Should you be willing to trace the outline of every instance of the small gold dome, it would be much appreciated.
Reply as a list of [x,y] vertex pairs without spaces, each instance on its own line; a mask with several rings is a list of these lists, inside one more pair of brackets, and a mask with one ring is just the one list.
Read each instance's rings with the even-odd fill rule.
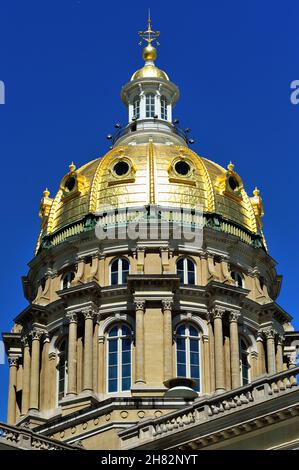
[[132,75],[131,80],[131,81],[136,80],[142,78],[158,78],[163,79],[169,81],[169,78],[167,74],[162,70],[151,64],[147,64],[149,65],[146,65],[142,68],[138,70]]

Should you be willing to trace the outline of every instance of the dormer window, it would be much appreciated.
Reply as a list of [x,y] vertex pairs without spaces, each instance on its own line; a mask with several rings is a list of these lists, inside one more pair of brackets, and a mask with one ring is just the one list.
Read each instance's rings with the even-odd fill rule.
[[234,280],[236,288],[237,287],[243,287],[243,279],[240,273],[235,271],[232,271],[231,274],[231,278]]
[[155,114],[155,95],[152,93],[150,93],[146,95],[146,118],[154,118]]
[[61,280],[61,287],[63,290],[71,287],[71,283],[73,280],[75,276],[74,272],[70,271],[72,272],[69,272],[65,273]]
[[161,101],[160,99],[161,105],[161,119],[166,120],[168,119],[167,106],[167,100],[165,96],[161,96]]
[[133,116],[135,119],[139,119],[140,117],[140,101],[139,97],[137,97],[134,99],[133,106]]

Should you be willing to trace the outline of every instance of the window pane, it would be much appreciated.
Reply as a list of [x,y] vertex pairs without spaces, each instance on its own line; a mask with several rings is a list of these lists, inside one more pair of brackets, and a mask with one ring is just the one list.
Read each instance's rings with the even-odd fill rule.
[[178,349],[177,354],[177,361],[178,363],[182,363],[185,364],[186,360],[186,355],[184,351],[179,351]]
[[131,384],[131,379],[129,378],[123,378],[122,381],[122,389],[123,391],[130,390]]
[[118,272],[111,272],[111,285],[117,285],[118,283]]
[[131,362],[131,355],[130,351],[127,351],[122,353],[122,362],[123,364],[127,364]]
[[177,344],[177,350],[180,350],[185,351],[185,339],[183,338],[177,338],[176,342]]
[[118,332],[118,328],[119,327],[115,326],[112,328],[111,329],[109,333],[109,337],[117,336]]
[[177,367],[177,375],[180,377],[186,377],[186,366],[182,364],[178,364]]
[[117,352],[117,340],[109,340],[109,353],[113,352]]
[[194,352],[198,352],[199,348],[199,341],[196,339],[190,339],[190,351]]
[[188,282],[186,283],[193,285],[195,285],[195,275],[194,271],[192,272],[188,271]]
[[177,329],[177,334],[181,336],[185,335],[185,325],[180,325]]
[[109,366],[109,379],[117,379],[117,366]]
[[191,336],[193,336],[198,337],[198,330],[192,326],[190,325],[189,329],[190,335]]
[[199,363],[199,354],[197,353],[191,352],[190,355],[190,364],[193,365],[198,365]]
[[191,378],[198,379],[199,377],[199,367],[197,366],[191,366]]
[[131,368],[130,364],[126,365],[123,365],[122,368],[122,374],[123,378],[126,377],[130,377],[131,373]]
[[109,380],[109,388],[108,386],[109,392],[116,392],[117,390],[117,380]]
[[131,333],[131,331],[129,327],[125,325],[123,325],[122,328],[122,335],[125,336],[129,336]]
[[190,273],[195,271],[193,270],[195,270],[193,261],[192,261],[189,259],[187,259],[187,264],[188,270]]
[[109,355],[109,365],[114,366],[112,365],[117,365],[117,360],[118,356],[117,353],[113,352],[110,352]]
[[122,350],[125,351],[130,351],[131,347],[131,339],[129,338],[127,338],[122,340]]
[[184,260],[185,259],[181,258],[177,261],[177,270],[181,270],[182,271],[184,270],[184,266],[183,265]]

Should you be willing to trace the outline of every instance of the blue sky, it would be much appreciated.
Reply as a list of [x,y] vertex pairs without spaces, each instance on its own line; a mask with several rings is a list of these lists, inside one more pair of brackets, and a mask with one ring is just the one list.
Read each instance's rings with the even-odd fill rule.
[[[104,154],[109,148],[105,136],[112,131],[115,121],[126,122],[126,111],[119,97],[120,88],[142,64],[141,49],[138,45],[137,31],[146,27],[147,8],[151,7],[153,27],[162,31],[157,65],[164,68],[181,90],[181,98],[175,112],[184,127],[190,127],[195,140],[194,151],[224,166],[232,159],[249,194],[256,185],[260,188],[265,208],[264,228],[271,256],[278,262],[278,272],[284,276],[279,303],[295,317],[294,324],[299,329],[297,301],[298,255],[297,245],[298,211],[299,106],[292,105],[290,99],[290,82],[299,78],[299,58],[298,53],[299,33],[296,3],[270,0],[202,0],[180,2],[148,0],[103,2],[99,0],[0,0],[0,78],[6,85],[6,105],[0,105],[0,153],[2,170],[1,187],[1,259],[2,267],[0,313],[0,331],[9,331],[13,318],[26,306],[20,278],[27,272],[26,263],[32,258],[39,227],[38,208],[43,189],[47,186],[54,194],[72,159],[78,166]],[[6,419],[6,396],[7,366],[0,366],[0,420]]]

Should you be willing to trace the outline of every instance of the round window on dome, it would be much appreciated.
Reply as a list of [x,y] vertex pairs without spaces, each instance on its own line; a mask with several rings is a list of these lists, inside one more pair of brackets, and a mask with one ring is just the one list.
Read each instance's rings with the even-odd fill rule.
[[229,185],[232,190],[234,191],[239,188],[239,184],[235,177],[231,176],[230,176],[228,180]]
[[124,176],[129,173],[130,169],[130,168],[129,164],[125,161],[119,161],[113,166],[113,170],[115,174],[119,177]]
[[70,177],[69,177],[65,183],[65,189],[70,192],[73,190],[76,184],[76,178],[72,176]]
[[177,174],[181,176],[186,176],[190,173],[191,169],[190,165],[185,161],[184,160],[180,160],[175,163],[174,168]]

